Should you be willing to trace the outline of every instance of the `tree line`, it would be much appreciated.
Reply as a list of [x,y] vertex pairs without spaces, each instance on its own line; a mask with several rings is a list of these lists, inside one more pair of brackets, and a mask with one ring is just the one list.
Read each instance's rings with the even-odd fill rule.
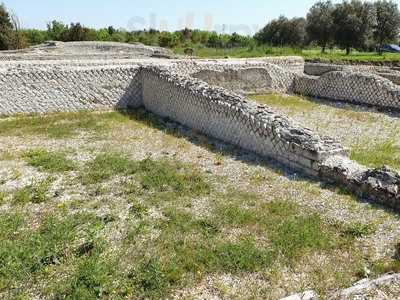
[[297,18],[289,19],[283,16],[270,22],[259,32],[255,35],[255,39],[260,43],[275,46],[282,46],[303,47],[307,45],[314,44],[320,46],[325,53],[326,48],[336,46],[345,50],[348,55],[353,48],[360,50],[369,51],[377,49],[381,49],[384,44],[393,42],[398,43],[400,28],[400,14],[398,6],[395,2],[391,1],[381,0],[373,2],[363,2],[359,0],[353,0],[335,4],[330,1],[322,1],[318,2],[311,7],[306,18]]
[[399,43],[400,23],[400,12],[397,4],[391,0],[380,0],[373,2],[364,2],[360,0],[346,0],[341,3],[335,4],[329,0],[316,2],[310,9],[306,17],[298,17],[290,19],[284,16],[272,20],[253,37],[240,35],[236,33],[228,34],[198,30],[186,29],[173,32],[159,31],[154,29],[133,31],[118,30],[111,26],[107,28],[97,29],[89,28],[79,23],[72,23],[68,25],[55,20],[47,24],[47,30],[29,29],[22,30],[18,18],[7,11],[4,5],[0,5],[0,50],[20,49],[30,45],[40,44],[48,40],[65,41],[109,41],[133,43],[138,42],[148,45],[154,45],[173,48],[178,47],[189,48],[194,46],[220,48],[253,47],[260,45],[301,48],[309,46],[320,46],[323,53],[328,48],[338,47],[346,50],[348,55],[353,49],[368,51],[380,50],[385,43]]

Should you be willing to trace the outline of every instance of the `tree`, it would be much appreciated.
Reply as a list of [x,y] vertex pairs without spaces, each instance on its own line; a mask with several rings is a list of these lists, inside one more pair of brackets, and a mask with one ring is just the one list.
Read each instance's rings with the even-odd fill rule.
[[379,52],[382,53],[381,50],[384,44],[395,41],[399,37],[400,27],[400,14],[399,9],[397,4],[391,1],[382,0],[384,1],[378,1],[374,4],[376,12],[376,24],[374,28],[374,38],[377,42],[379,46]]
[[15,13],[11,13],[10,16],[11,21],[12,25],[12,29],[10,37],[10,44],[12,49],[23,49],[27,47],[28,45],[27,39],[22,30],[21,29],[21,24],[19,19]]
[[1,4],[0,7],[0,50],[8,50],[10,47],[10,40],[13,27],[11,20],[11,18],[4,4]]
[[322,53],[325,53],[326,48],[333,40],[333,28],[334,28],[333,24],[332,15],[334,8],[333,3],[329,0],[327,1],[322,1],[318,2],[312,6],[307,16],[307,21],[306,30],[308,35],[309,41],[317,43],[322,49]]
[[301,47],[305,44],[306,38],[306,20],[303,18],[297,18],[289,19],[281,15],[278,19],[273,20],[267,24],[264,28],[255,35],[255,39],[262,44],[268,44],[274,46],[292,46]]
[[45,31],[34,29],[25,29],[24,31],[23,29],[23,33],[26,37],[28,41],[29,45],[35,45],[44,43],[47,39],[48,40],[47,32]]
[[65,41],[89,41],[94,39],[93,35],[90,30],[90,29],[83,26],[78,22],[79,23],[72,23],[67,31],[64,31],[64,33],[62,36],[62,40]]
[[56,41],[61,41],[64,39],[63,38],[68,30],[68,26],[61,22],[54,20],[53,21],[47,24],[47,34],[49,38],[50,39]]
[[371,34],[371,31],[375,22],[375,16],[372,3],[367,2],[363,2],[359,0],[353,0],[350,2],[345,1],[342,3],[336,5],[332,13],[334,28],[334,37],[336,44],[346,50],[346,55],[350,54],[352,48],[365,48],[366,42]]
[[117,30],[112,26],[109,26],[107,30],[108,30],[108,34],[111,36],[115,33],[116,33]]

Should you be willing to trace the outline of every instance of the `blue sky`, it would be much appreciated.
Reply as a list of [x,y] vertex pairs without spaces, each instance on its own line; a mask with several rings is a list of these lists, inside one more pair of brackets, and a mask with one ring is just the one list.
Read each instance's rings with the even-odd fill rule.
[[[289,17],[300,16],[305,16],[308,10],[316,0],[199,0],[145,0],[139,1],[131,0],[8,0],[3,0],[4,4],[10,9],[16,13],[25,28],[46,28],[46,23],[54,19],[69,23],[78,21],[87,26],[98,28],[112,25],[117,28],[124,28],[132,30],[153,27],[164,30],[174,30],[185,27],[222,31],[224,29],[227,33],[238,32],[245,34],[253,34],[266,23],[270,20],[283,14]],[[400,6],[400,0],[396,1]]]

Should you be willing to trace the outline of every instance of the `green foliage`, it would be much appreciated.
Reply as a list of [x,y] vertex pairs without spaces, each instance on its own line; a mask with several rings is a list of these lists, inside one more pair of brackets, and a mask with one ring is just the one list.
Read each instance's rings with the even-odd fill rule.
[[176,192],[182,195],[187,194],[194,195],[198,195],[206,193],[209,191],[209,186],[201,175],[187,166],[185,166],[176,162],[173,164],[167,161],[156,161],[148,158],[142,161],[138,165],[138,170],[140,174],[140,182],[143,188],[147,190],[152,190],[160,192],[171,191]]
[[333,42],[333,35],[334,25],[332,15],[334,8],[332,2],[328,0],[329,1],[322,1],[318,2],[312,6],[307,16],[307,22],[306,29],[308,36],[309,42],[315,42],[322,47],[322,52],[325,52],[326,47]]
[[301,47],[305,45],[306,39],[306,22],[304,18],[297,18],[289,19],[283,16],[282,16],[277,19],[273,20],[269,23],[260,31],[255,35],[255,39],[261,44],[266,44],[274,46],[284,46]]
[[0,50],[6,50],[10,49],[10,39],[11,33],[13,29],[13,25],[12,25],[10,16],[4,4],[1,4],[0,7]]
[[360,49],[364,46],[371,32],[375,17],[372,4],[368,2],[362,2],[359,0],[353,0],[350,2],[345,2],[337,4],[333,10],[332,15],[334,26],[334,37],[336,45],[346,50],[348,55],[353,47]]
[[40,169],[45,171],[54,172],[62,172],[69,171],[74,169],[74,163],[66,158],[65,154],[56,152],[50,152],[44,149],[37,149],[35,150],[30,150],[24,153],[23,157],[29,165]]
[[76,265],[77,265],[73,273],[67,278],[52,287],[52,291],[54,294],[56,299],[96,299],[102,296],[106,292],[104,288],[112,278],[115,272],[110,263],[100,256],[103,251],[103,247],[99,241],[95,243],[90,243],[91,247],[87,254],[77,260]]
[[345,227],[343,231],[345,235],[349,236],[353,238],[359,238],[367,236],[374,233],[376,229],[372,224],[364,224],[357,222],[356,222],[345,226]]
[[26,36],[29,45],[34,45],[41,44],[48,40],[49,40],[48,32],[40,30],[34,29],[26,29],[21,32]]
[[[35,229],[29,229],[25,227],[26,222],[22,216],[17,214],[2,214],[0,220],[0,242],[2,246],[0,249],[0,255],[2,263],[0,265],[0,292],[18,292],[17,288],[20,283],[27,282],[38,276],[47,276],[49,269],[58,265],[71,258],[74,252],[72,248],[74,241],[79,233],[84,237],[89,237],[91,231],[95,228],[99,228],[103,225],[95,216],[84,214],[80,214],[61,219],[50,216],[45,217],[41,222],[39,228]],[[77,270],[82,273],[87,271],[74,282],[76,285],[91,284],[96,285],[90,279],[99,275],[98,273],[91,274],[94,268],[90,268],[90,263],[86,263],[85,267]]]
[[137,175],[139,180],[140,186],[144,191],[161,193],[164,192],[172,192],[181,195],[199,195],[209,192],[209,185],[205,182],[203,177],[199,173],[187,166],[182,165],[177,162],[171,162],[164,160],[157,161],[149,158],[139,161],[132,161],[125,156],[117,153],[108,153],[98,155],[93,161],[89,162],[81,176],[83,184],[92,184],[101,182],[107,180],[116,175]]
[[98,155],[93,161],[88,163],[86,167],[81,176],[83,184],[92,184],[101,182],[109,179],[113,176],[120,174],[134,174],[137,170],[137,164],[129,159],[125,156],[117,153],[106,153]]
[[392,1],[378,1],[374,3],[374,7],[376,11],[376,24],[374,27],[374,38],[378,43],[381,48],[385,43],[394,42],[398,39],[400,30],[400,12],[398,8],[398,4]]
[[68,29],[68,26],[61,22],[54,20],[53,21],[47,24],[47,35],[50,40],[59,41],[63,41],[65,35]]
[[47,201],[48,199],[47,194],[52,180],[51,179],[48,179],[41,181],[27,186],[16,191],[13,196],[13,202],[17,204],[38,203],[42,203]]

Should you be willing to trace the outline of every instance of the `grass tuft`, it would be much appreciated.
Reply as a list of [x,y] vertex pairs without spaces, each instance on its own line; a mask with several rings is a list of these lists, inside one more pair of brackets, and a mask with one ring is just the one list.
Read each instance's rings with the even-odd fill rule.
[[18,190],[14,193],[13,198],[13,202],[16,204],[39,203],[42,203],[47,201],[48,200],[48,196],[47,195],[50,185],[52,181],[51,179],[47,179],[40,182],[29,185]]
[[57,152],[50,152],[44,149],[36,149],[34,150],[30,150],[24,153],[23,156],[25,160],[29,165],[40,169],[45,171],[52,172],[62,172],[69,171],[73,170],[75,166],[73,162],[66,158],[65,154]]
[[101,182],[109,179],[116,175],[121,174],[134,174],[137,169],[136,163],[130,160],[125,156],[121,154],[117,153],[105,153],[97,156],[93,161],[89,162],[81,176],[82,182],[85,184],[93,184]]

